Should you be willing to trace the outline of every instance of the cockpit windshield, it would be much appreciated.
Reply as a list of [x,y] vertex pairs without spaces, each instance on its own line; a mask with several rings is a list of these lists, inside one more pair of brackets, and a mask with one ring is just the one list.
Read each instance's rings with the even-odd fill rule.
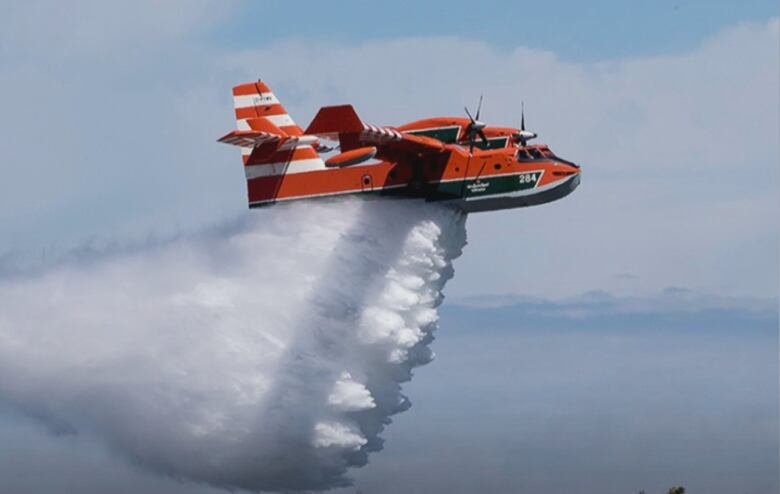
[[527,161],[549,159],[554,159],[555,155],[548,149],[530,148],[522,148],[517,151],[517,157],[518,161]]
[[554,154],[548,147],[542,145],[538,147],[522,147],[517,150],[516,159],[520,162],[542,160],[549,160],[570,165],[579,168],[579,166]]

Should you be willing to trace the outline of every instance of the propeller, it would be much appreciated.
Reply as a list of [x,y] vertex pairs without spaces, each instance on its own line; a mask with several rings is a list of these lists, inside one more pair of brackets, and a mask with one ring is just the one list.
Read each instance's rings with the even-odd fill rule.
[[524,101],[521,101],[521,130],[525,130],[524,110]]
[[524,107],[524,103],[525,102],[521,101],[521,123],[520,132],[514,134],[514,138],[520,142],[523,147],[527,146],[527,141],[538,137],[538,134],[525,130]]
[[483,96],[480,95],[478,106],[475,117],[472,116],[467,107],[463,107],[470,120],[470,122],[466,129],[466,132],[469,144],[469,152],[472,153],[475,145],[476,137],[479,136],[483,143],[487,144],[488,141],[483,129],[487,126],[484,122],[479,121]]

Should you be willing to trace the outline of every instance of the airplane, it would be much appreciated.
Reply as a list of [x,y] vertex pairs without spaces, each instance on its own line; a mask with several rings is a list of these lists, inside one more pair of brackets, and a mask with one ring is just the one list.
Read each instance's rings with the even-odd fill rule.
[[479,120],[482,101],[481,97],[474,117],[465,107],[467,117],[444,117],[428,118],[394,127],[369,125],[362,120],[351,105],[326,106],[321,108],[305,130],[296,124],[266,83],[260,80],[233,87],[233,98],[237,128],[217,141],[241,147],[247,186],[249,207],[253,208],[299,200],[347,195],[398,196],[452,203],[468,213],[529,206],[550,202],[570,194],[580,183],[580,166],[555,155],[547,145],[528,145],[538,134],[526,130],[523,108],[520,128],[488,126]]

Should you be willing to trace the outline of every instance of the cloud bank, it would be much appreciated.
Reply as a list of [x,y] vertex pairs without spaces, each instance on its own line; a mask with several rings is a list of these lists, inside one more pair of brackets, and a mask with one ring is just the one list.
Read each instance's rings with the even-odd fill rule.
[[46,422],[58,433],[81,433],[100,438],[121,455],[157,472],[223,487],[255,490],[318,489],[349,484],[346,468],[366,464],[368,453],[382,448],[380,433],[393,415],[410,407],[400,388],[415,366],[427,363],[443,285],[452,275],[451,262],[465,244],[465,217],[454,209],[411,201],[353,201],[294,204],[248,215],[229,229],[185,237],[129,252],[102,255],[98,260],[65,264],[34,276],[8,278],[0,282],[0,396],[7,403]]

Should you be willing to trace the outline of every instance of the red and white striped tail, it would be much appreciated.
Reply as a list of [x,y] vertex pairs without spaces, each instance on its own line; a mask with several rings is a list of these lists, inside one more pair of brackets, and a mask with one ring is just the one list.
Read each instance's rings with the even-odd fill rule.
[[303,130],[296,124],[271,90],[264,82],[259,81],[235,86],[233,90],[234,106],[238,130],[250,130],[247,119],[259,117],[265,117],[273,124],[291,136],[298,136],[303,134]]
[[234,132],[222,138],[221,142],[237,145],[241,147],[246,177],[248,181],[265,177],[269,178],[315,170],[326,169],[324,162],[312,145],[317,143],[317,138],[313,136],[305,136],[302,128],[295,123],[279,100],[265,83],[259,81],[237,85],[233,89],[233,98],[238,132]]
[[[283,131],[289,136],[301,136],[303,132],[302,128],[296,125],[284,107],[265,82],[259,81],[237,85],[233,89],[233,97],[237,128],[240,131],[250,130],[249,119],[261,117],[267,118],[269,122]],[[242,147],[242,158],[246,165],[252,152],[252,146]]]

